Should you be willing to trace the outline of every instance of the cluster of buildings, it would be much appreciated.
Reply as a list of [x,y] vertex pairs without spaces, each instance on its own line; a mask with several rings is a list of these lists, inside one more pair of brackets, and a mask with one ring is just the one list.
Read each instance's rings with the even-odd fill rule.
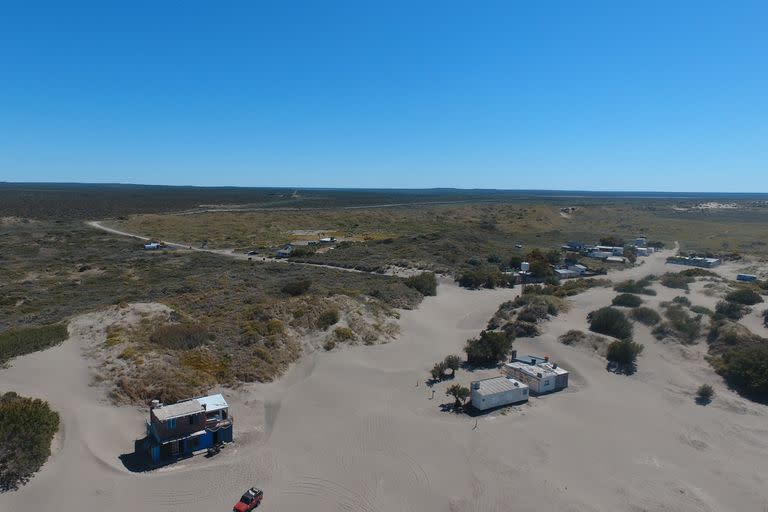
[[712,268],[721,264],[723,262],[718,258],[711,258],[687,256],[673,256],[667,258],[667,263],[674,264],[707,268]]
[[[562,246],[562,249],[573,252],[577,252],[585,256],[610,262],[617,262],[622,263],[626,261],[624,256],[625,246],[619,246],[597,245],[586,244],[576,241],[570,241]],[[654,247],[647,246],[647,239],[643,235],[635,239],[629,246],[635,249],[637,256],[644,257],[650,255],[655,251]]]
[[146,424],[146,447],[153,464],[184,458],[220,444],[233,442],[233,419],[229,412],[228,404],[221,393],[182,401],[174,404],[165,405],[154,399],[150,405],[150,414]]
[[541,395],[565,389],[568,385],[568,372],[556,363],[550,361],[548,355],[543,358],[529,355],[517,358],[516,351],[513,351],[511,360],[502,367],[502,376],[485,379],[472,382],[470,386],[471,396],[471,404],[478,410],[482,411],[511,404],[519,403],[527,401],[530,395]]

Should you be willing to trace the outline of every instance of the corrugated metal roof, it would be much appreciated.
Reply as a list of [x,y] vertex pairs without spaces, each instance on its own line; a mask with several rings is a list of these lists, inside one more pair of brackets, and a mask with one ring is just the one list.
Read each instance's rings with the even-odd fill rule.
[[529,387],[527,385],[513,379],[504,377],[497,377],[472,382],[473,387],[479,384],[479,389],[476,390],[482,395],[489,395],[506,392],[512,390]]
[[203,408],[201,403],[197,400],[194,399],[160,407],[158,407],[153,410],[154,414],[158,420],[163,421],[193,414],[203,412]]
[[221,394],[216,394],[203,397],[197,398],[197,400],[201,405],[205,406],[207,412],[209,412],[228,408],[228,404],[224,398]]

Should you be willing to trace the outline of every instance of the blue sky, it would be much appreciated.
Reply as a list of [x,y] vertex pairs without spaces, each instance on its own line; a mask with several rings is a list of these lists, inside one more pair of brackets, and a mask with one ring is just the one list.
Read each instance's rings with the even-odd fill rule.
[[60,181],[206,185],[325,187],[435,187],[540,189],[768,192],[768,2],[682,2],[575,2],[223,1],[48,2],[21,0],[0,3],[0,181]]

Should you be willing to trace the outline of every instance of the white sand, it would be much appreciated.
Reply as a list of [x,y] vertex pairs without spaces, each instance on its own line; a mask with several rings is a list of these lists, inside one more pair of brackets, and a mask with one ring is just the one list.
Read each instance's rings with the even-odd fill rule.
[[[646,327],[636,326],[636,339],[647,346],[634,376],[619,376],[605,371],[605,362],[584,350],[563,346],[555,338],[570,328],[586,330],[586,313],[609,303],[615,292],[599,288],[573,298],[571,310],[544,325],[545,333],[538,338],[515,340],[518,353],[549,354],[572,372],[569,390],[532,401],[505,415],[497,413],[480,417],[476,431],[472,417],[440,412],[438,405],[452,401],[443,394],[448,383],[437,385],[435,401],[424,384],[429,367],[448,353],[460,353],[465,339],[478,334],[501,302],[515,296],[520,289],[471,292],[442,281],[437,298],[427,298],[418,310],[402,314],[400,339],[387,345],[347,348],[337,352],[308,354],[278,382],[226,393],[235,416],[236,443],[211,460],[197,457],[152,473],[133,474],[124,469],[117,456],[133,450],[133,440],[143,434],[144,413],[131,408],[114,408],[101,401],[97,390],[88,386],[89,371],[80,346],[91,342],[87,335],[75,335],[60,347],[16,359],[10,369],[0,370],[0,388],[47,399],[63,415],[62,447],[29,484],[17,492],[0,495],[0,510],[120,511],[227,511],[245,488],[255,484],[266,489],[263,510],[300,511],[604,511],[764,511],[768,505],[768,408],[745,401],[726,389],[704,360],[705,344],[689,347],[655,341]],[[643,266],[610,276],[616,280],[664,271],[663,254],[648,258]],[[694,403],[693,392],[704,381],[716,386],[715,402],[705,408]],[[650,300],[651,305],[679,294],[656,285],[660,295]],[[463,383],[495,372],[461,373],[455,379]],[[713,300],[694,291],[689,297],[697,305]]]

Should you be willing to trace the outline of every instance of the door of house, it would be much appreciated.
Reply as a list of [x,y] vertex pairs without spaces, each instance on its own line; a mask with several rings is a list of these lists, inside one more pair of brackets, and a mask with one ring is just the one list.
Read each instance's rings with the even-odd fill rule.
[[171,454],[174,456],[178,455],[179,449],[179,441],[174,441],[170,443],[171,445]]

